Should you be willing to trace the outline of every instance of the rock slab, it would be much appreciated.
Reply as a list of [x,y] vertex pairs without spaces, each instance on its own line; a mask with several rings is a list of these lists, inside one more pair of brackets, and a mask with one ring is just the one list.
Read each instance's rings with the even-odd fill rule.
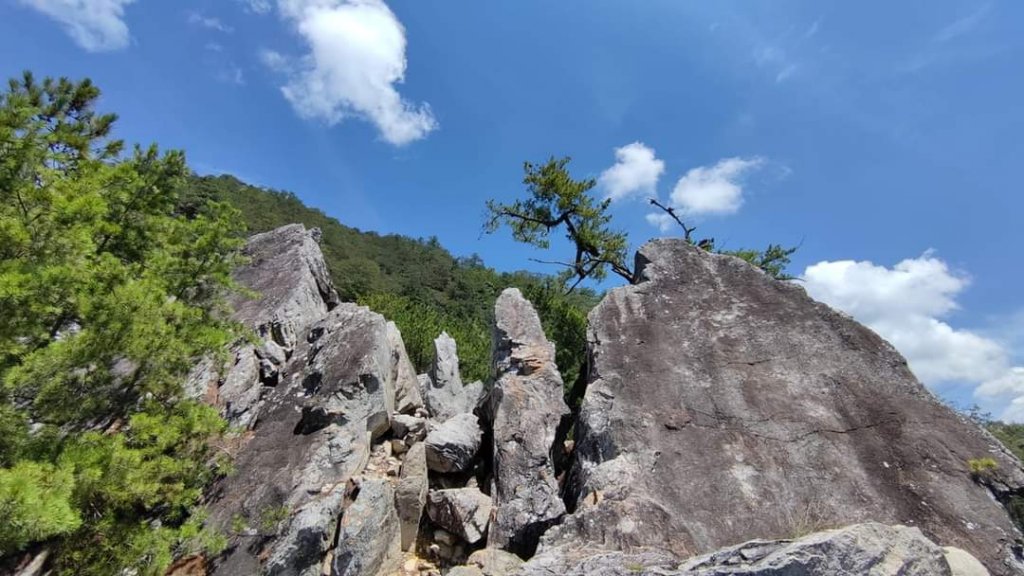
[[989,456],[997,462],[998,485],[1020,494],[1024,481],[1020,463],[987,433],[940,403],[918,382],[901,356],[874,332],[808,297],[799,285],[775,280],[737,258],[705,252],[678,240],[656,240],[644,246],[637,256],[638,284],[612,290],[589,315],[590,370],[576,433],[576,460],[568,487],[575,511],[545,535],[542,550],[570,544],[625,551],[656,547],[684,558],[755,538],[781,538],[822,528],[870,521],[917,526],[939,545],[964,548],[996,575],[1024,574],[1015,542],[1021,535],[990,490],[972,479],[967,460]]
[[533,554],[542,533],[566,512],[559,493],[552,453],[557,427],[569,410],[563,399],[563,383],[555,361],[555,346],[546,339],[539,317],[533,307],[515,287],[502,291],[495,305],[494,360],[496,379],[490,395],[490,413],[493,424],[493,449],[494,471],[492,493],[495,504],[495,517],[489,533],[488,546],[509,550],[525,556]]
[[470,544],[475,544],[485,537],[492,508],[491,498],[481,492],[476,488],[459,488],[431,491],[428,496],[427,509],[428,515],[433,522],[458,536]]
[[442,473],[462,472],[470,468],[474,462],[474,458],[481,444],[482,431],[479,425],[477,416],[471,413],[462,413],[451,418],[428,433],[424,441],[425,445],[427,465],[430,470]]
[[526,563],[519,573],[523,576],[548,576],[552,574],[563,574],[567,576],[627,576],[641,574],[666,576],[956,576],[945,559],[943,549],[928,539],[917,528],[866,523],[811,534],[796,540],[756,540],[723,549],[710,554],[682,561],[664,552],[650,551],[594,553],[574,562],[566,562],[568,557],[556,554],[542,555]]
[[413,445],[408,451],[403,461],[399,481],[395,490],[395,504],[397,513],[400,520],[401,542],[401,550],[406,551],[411,549],[415,543],[422,514],[425,506],[428,487],[428,472],[425,453],[425,445],[420,442]]
[[399,520],[394,508],[394,493],[387,479],[363,478],[358,481],[354,499],[345,509],[339,525],[338,542],[333,554],[332,576],[370,576],[391,574],[400,566],[401,557]]

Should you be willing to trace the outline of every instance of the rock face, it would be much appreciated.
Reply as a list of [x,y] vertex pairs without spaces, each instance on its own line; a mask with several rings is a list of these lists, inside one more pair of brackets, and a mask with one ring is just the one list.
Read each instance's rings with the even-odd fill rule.
[[[216,389],[205,397],[220,404],[232,420],[253,428],[238,439],[234,461],[236,472],[215,485],[208,507],[212,526],[232,536],[228,551],[212,562],[212,574],[241,574],[320,575],[323,558],[332,545],[344,503],[345,483],[365,469],[373,440],[390,430],[399,378],[412,375],[411,366],[403,370],[396,348],[400,338],[381,316],[353,304],[336,304],[318,247],[302,226],[289,226],[253,237],[246,250],[252,261],[236,275],[244,286],[258,292],[260,297],[235,303],[236,319],[254,327],[263,338],[262,344],[241,346],[223,378],[208,385]],[[394,515],[393,501],[387,505]]]
[[190,377],[187,387],[193,396],[203,398],[222,407],[222,413],[232,426],[246,428],[254,427],[264,389],[253,382],[273,386],[279,383],[284,365],[302,343],[308,329],[338,303],[338,297],[333,287],[316,239],[318,230],[308,231],[299,223],[252,236],[242,251],[249,261],[233,273],[236,282],[258,295],[234,294],[229,302],[233,309],[232,320],[254,330],[261,342],[256,345],[243,344],[232,350],[233,360],[219,379],[209,360],[201,363]]
[[510,550],[523,555],[532,555],[541,534],[566,511],[560,495],[551,454],[557,426],[569,411],[563,399],[563,383],[555,363],[555,348],[546,338],[536,311],[517,289],[511,288],[502,292],[495,306],[496,327],[494,340],[496,379],[490,397],[490,412],[493,424],[493,462],[494,471],[492,493],[495,503],[495,514],[488,541],[489,546]]
[[393,573],[400,563],[401,558],[399,521],[394,508],[394,493],[389,482],[381,479],[363,479],[359,483],[352,503],[345,509],[339,528],[338,543],[333,555],[332,576],[357,576]]
[[[553,350],[532,307],[515,289],[504,291],[495,306],[495,380],[483,402],[483,384],[462,385],[454,342],[442,333],[431,373],[417,378],[397,327],[364,307],[337,302],[312,231],[291,225],[253,238],[246,250],[252,261],[236,277],[260,296],[236,301],[235,319],[256,330],[257,339],[237,345],[223,370],[208,358],[193,370],[186,387],[217,407],[241,431],[222,447],[233,455],[235,472],[217,483],[207,497],[210,527],[229,536],[228,550],[215,558],[182,557],[173,574],[298,576],[416,574],[624,575],[642,573],[665,576],[900,575],[970,576],[1023,574],[1018,533],[1000,502],[1024,497],[1024,474],[1019,463],[986,433],[939,404],[911,375],[901,357],[872,332],[810,299],[796,286],[771,280],[745,263],[669,241],[649,243],[638,256],[639,285],[613,290],[591,314],[589,382],[575,425],[575,450],[565,484],[555,478],[556,431],[568,416]],[[968,459],[992,458],[996,467],[971,475]]]
[[844,576],[864,575],[869,576],[897,575],[908,576],[950,576],[951,572],[940,547],[925,538],[919,529],[869,523],[810,535],[792,542],[780,541],[772,542],[756,541],[730,548],[686,562],[680,569],[682,573],[696,576],[757,575],[798,573]]
[[248,298],[244,295],[235,295],[231,302],[235,320],[254,329],[261,335],[270,334],[285,350],[292,349],[304,336],[305,330],[339,302],[316,239],[317,230],[308,231],[300,224],[292,224],[272,231],[252,236],[244,249],[244,255],[249,258],[249,263],[236,271],[234,276],[238,283],[258,293],[258,298]]
[[576,511],[546,533],[540,556],[568,545],[629,552],[646,548],[662,549],[683,558],[755,538],[781,538],[822,528],[871,521],[916,526],[939,545],[960,547],[977,557],[995,575],[1024,573],[1014,541],[1020,537],[1005,509],[968,471],[969,458],[994,458],[1000,498],[1024,488],[1021,464],[987,434],[939,403],[912,375],[902,357],[875,333],[808,297],[798,285],[776,281],[736,258],[708,253],[676,240],[658,240],[645,245],[637,256],[638,284],[612,290],[590,314],[591,367],[576,432],[576,459],[568,492]]
[[941,548],[929,540],[916,528],[867,523],[812,534],[796,540],[754,540],[682,562],[664,553],[650,551],[598,553],[570,565],[559,564],[557,556],[549,555],[526,564],[521,572],[522,576],[561,574],[569,576],[626,576],[640,573],[667,576],[965,576],[952,571]]

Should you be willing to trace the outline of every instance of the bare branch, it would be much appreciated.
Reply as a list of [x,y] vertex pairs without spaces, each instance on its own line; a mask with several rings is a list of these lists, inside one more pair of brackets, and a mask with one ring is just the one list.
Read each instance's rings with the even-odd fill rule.
[[687,227],[677,214],[674,208],[663,205],[656,198],[650,198],[650,203],[664,211],[669,215],[681,226],[684,231],[684,238],[688,243],[692,243],[692,234],[696,229],[696,227]]

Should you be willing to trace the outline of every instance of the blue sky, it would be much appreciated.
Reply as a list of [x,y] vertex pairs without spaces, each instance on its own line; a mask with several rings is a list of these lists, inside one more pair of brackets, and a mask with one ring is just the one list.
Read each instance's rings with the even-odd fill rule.
[[930,387],[959,404],[978,403],[998,416],[1024,421],[1024,269],[1022,262],[1024,201],[1018,171],[1024,156],[1024,4],[1016,1],[936,0],[925,2],[752,1],[430,2],[415,0],[180,0],[0,0],[0,73],[91,77],[104,91],[103,108],[120,113],[120,137],[185,150],[195,171],[231,173],[257,184],[291,191],[352,227],[421,237],[435,235],[456,254],[478,253],[500,270],[530,267],[529,253],[502,234],[480,237],[483,202],[519,195],[523,161],[571,154],[574,174],[601,179],[597,194],[615,196],[616,221],[636,244],[664,232],[649,222],[646,198],[657,195],[726,247],[801,244],[791,271],[802,276],[810,294],[852,314],[895,343]]

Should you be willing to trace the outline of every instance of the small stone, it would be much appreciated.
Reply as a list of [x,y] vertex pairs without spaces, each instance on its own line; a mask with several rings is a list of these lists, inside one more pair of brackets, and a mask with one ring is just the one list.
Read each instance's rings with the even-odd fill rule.
[[403,440],[397,439],[392,439],[390,443],[391,443],[391,447],[392,453],[401,455],[408,451],[408,446]]

